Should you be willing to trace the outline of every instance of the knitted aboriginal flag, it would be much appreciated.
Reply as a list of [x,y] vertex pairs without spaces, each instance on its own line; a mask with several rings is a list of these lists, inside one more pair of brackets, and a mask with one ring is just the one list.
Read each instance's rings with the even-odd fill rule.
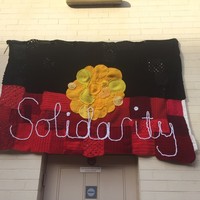
[[195,154],[196,144],[189,127],[184,101],[185,95],[182,78],[182,70],[177,39],[170,40],[156,41],[132,42],[126,41],[114,43],[98,42],[69,42],[57,40],[53,41],[41,41],[37,40],[23,41],[7,41],[9,48],[9,58],[3,80],[2,92],[0,100],[0,149],[5,150],[9,149],[32,152],[43,152],[51,154],[81,154],[87,157],[94,157],[106,154],[131,154],[141,156],[155,156],[161,160],[185,164],[195,161]]

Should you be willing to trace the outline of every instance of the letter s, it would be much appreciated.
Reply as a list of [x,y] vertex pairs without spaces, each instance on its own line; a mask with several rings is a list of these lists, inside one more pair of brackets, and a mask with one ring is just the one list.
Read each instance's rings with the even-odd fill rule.
[[28,136],[24,138],[20,138],[15,136],[12,131],[12,126],[11,124],[9,131],[10,129],[10,133],[12,137],[18,140],[27,140],[31,137],[33,130],[33,126],[34,126],[31,120],[22,115],[20,111],[20,107],[22,103],[26,100],[33,100],[37,105],[39,104],[38,101],[37,102],[34,98],[28,97],[26,97],[20,101],[18,105],[18,113],[21,118],[28,121],[31,125],[31,129],[29,134]]

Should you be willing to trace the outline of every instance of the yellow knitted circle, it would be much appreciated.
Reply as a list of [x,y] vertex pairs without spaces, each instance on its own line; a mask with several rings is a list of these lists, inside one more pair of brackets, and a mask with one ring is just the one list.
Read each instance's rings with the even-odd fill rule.
[[116,68],[110,68],[102,64],[94,66],[96,67],[87,66],[83,69],[79,70],[76,75],[76,80],[68,84],[68,88],[66,92],[66,96],[71,100],[70,107],[72,111],[79,114],[82,118],[86,119],[90,118],[94,120],[105,117],[108,113],[115,111],[115,106],[120,106],[123,104],[124,92],[126,88],[126,84],[122,79],[122,74],[120,70]]

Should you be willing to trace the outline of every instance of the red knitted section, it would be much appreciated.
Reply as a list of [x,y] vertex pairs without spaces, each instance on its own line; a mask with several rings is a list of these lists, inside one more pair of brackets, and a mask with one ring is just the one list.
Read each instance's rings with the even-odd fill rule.
[[[154,139],[152,139],[149,132],[148,131],[147,124],[146,126],[146,121],[140,120],[141,121],[137,121],[137,129],[135,128],[134,133],[132,135],[132,153],[136,155],[145,156],[150,156],[155,155],[155,143]],[[137,134],[136,133],[137,130]]]
[[25,89],[24,88],[20,86],[10,85],[3,85],[2,88],[2,92],[0,100],[0,105],[3,105],[8,107],[12,109],[17,109],[17,107],[19,103],[22,99],[24,95],[25,91]]
[[160,136],[156,141],[156,145],[159,150],[161,151],[156,151],[156,156],[158,159],[167,161],[183,163],[184,164],[193,162],[195,159],[195,155],[194,151],[188,131],[187,125],[184,118],[179,116],[168,116],[169,123],[171,123],[173,127],[172,129],[171,127],[170,133],[164,133],[166,134]]
[[154,119],[166,119],[167,117],[167,109],[166,107],[167,99],[156,98],[152,98],[151,101],[151,114]]
[[97,141],[96,141],[89,139],[85,139],[83,143],[83,155],[87,157],[95,157],[104,155],[104,142],[103,140]]
[[182,104],[180,100],[175,100],[169,99],[167,102],[167,111],[168,115],[175,116],[183,116],[183,111]]
[[3,86],[2,95],[0,99],[0,149],[11,149],[29,152],[43,152],[53,154],[81,154],[87,157],[92,157],[101,156],[105,154],[132,154],[140,156],[156,156],[158,159],[173,162],[186,163],[190,163],[196,158],[188,131],[188,127],[183,116],[183,111],[181,101],[175,100],[169,100],[158,98],[139,97],[125,98],[122,106],[116,106],[115,110],[108,114],[104,118],[95,120],[83,119],[78,113],[73,113],[70,107],[70,101],[65,94],[46,92],[39,94],[26,93],[24,87],[7,85]]
[[66,96],[65,94],[56,93],[48,92],[44,92],[42,96],[42,102],[40,106],[41,108],[41,110],[54,110],[54,108],[56,104],[56,103],[60,103],[62,106],[62,111],[65,112],[69,111],[70,109],[70,101]]

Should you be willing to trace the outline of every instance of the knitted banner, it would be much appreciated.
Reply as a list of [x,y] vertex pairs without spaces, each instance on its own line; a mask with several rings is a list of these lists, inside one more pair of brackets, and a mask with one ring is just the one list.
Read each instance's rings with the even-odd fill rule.
[[9,48],[9,58],[3,79],[2,92],[0,100],[0,150],[6,150],[11,149],[20,151],[37,152],[53,154],[81,154],[87,157],[94,157],[106,154],[131,154],[141,156],[155,156],[161,160],[185,164],[193,162],[195,158],[196,143],[189,126],[185,106],[185,95],[182,77],[180,54],[177,39],[170,40],[135,42],[124,41],[115,43],[97,42],[69,42],[57,40],[53,41],[41,41],[37,40],[23,41],[7,41]]

